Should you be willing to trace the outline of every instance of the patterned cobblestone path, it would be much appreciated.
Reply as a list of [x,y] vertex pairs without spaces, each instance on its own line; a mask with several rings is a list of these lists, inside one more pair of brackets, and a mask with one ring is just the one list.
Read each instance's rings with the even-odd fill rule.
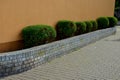
[[53,60],[52,61],[42,65],[29,71],[14,75],[2,78],[0,80],[120,80],[120,25],[117,29],[117,33],[116,34],[109,37],[103,39],[87,46],[78,50],[75,51],[69,54]]

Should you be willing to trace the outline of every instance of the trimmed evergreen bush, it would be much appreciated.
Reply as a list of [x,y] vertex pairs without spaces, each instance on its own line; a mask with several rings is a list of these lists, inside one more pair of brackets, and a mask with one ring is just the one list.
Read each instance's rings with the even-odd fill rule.
[[70,37],[74,35],[76,31],[76,26],[74,22],[65,20],[60,20],[62,21],[58,21],[57,25],[56,23],[56,27],[57,35],[58,39],[62,39]]
[[85,21],[86,25],[86,32],[91,32],[93,27],[92,23],[89,21]]
[[93,20],[91,21],[89,22],[91,22],[93,26],[92,30],[94,31],[98,29],[98,25],[97,21]]
[[108,28],[109,26],[109,21],[107,17],[99,17],[98,19],[97,17],[98,28],[101,29]]
[[109,27],[114,27],[117,23],[118,21],[116,17],[107,17],[109,21]]
[[56,36],[56,32],[54,28],[50,26],[46,25],[33,25],[25,27],[22,31],[22,34],[25,45],[25,47],[30,47],[43,44],[51,40],[52,38],[53,40]]
[[86,23],[84,22],[77,22],[75,23],[77,27],[76,34],[77,35],[82,34],[86,32]]

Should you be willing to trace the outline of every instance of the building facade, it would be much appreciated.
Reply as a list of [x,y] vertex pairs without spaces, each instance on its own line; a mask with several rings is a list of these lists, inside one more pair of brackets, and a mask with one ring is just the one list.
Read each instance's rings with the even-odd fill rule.
[[98,17],[101,16],[113,16],[114,14],[114,12],[115,0],[0,0],[0,52],[16,50],[16,49],[20,49],[22,48],[22,44],[21,31],[25,26],[36,24],[45,24],[53,26],[55,25],[57,21],[62,20],[70,20],[77,21],[94,20]]

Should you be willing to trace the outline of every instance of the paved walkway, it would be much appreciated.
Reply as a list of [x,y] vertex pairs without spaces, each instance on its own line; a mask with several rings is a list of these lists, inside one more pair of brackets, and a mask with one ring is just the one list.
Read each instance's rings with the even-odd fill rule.
[[120,80],[120,25],[117,29],[117,33],[116,34],[96,42],[78,50],[73,52],[73,53],[63,56],[59,58],[57,58],[48,63],[42,65],[38,67],[33,69],[26,72],[15,75],[9,76],[2,79],[0,80]]

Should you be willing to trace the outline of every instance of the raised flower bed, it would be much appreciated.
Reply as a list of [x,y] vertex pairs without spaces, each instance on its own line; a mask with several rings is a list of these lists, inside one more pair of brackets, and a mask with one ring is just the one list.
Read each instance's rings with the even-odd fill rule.
[[1,54],[0,55],[0,77],[18,73],[23,72],[38,66],[53,59],[62,55],[68,54],[68,53],[77,49],[78,48],[80,48],[92,42],[94,42],[98,40],[113,34],[116,32],[116,28],[115,27],[109,28],[108,28],[95,31],[81,35],[76,36],[69,38],[57,41],[47,44],[26,49],[17,51],[9,52]]
[[[62,55],[68,54],[68,53],[91,43],[108,36],[113,34],[116,32],[116,28],[114,27],[117,23],[117,19],[114,17],[100,17],[95,20],[79,22],[75,22],[66,20],[59,21],[56,25],[55,30],[53,27],[46,25],[32,25],[25,27],[22,31],[22,35],[25,47],[27,49],[10,52],[2,53],[0,55],[0,77],[1,77],[22,72],[23,72],[38,66],[53,59]],[[51,41],[55,40],[55,38],[59,41],[51,42]],[[47,43],[50,42],[52,43]],[[46,43],[48,44],[45,44]]]

